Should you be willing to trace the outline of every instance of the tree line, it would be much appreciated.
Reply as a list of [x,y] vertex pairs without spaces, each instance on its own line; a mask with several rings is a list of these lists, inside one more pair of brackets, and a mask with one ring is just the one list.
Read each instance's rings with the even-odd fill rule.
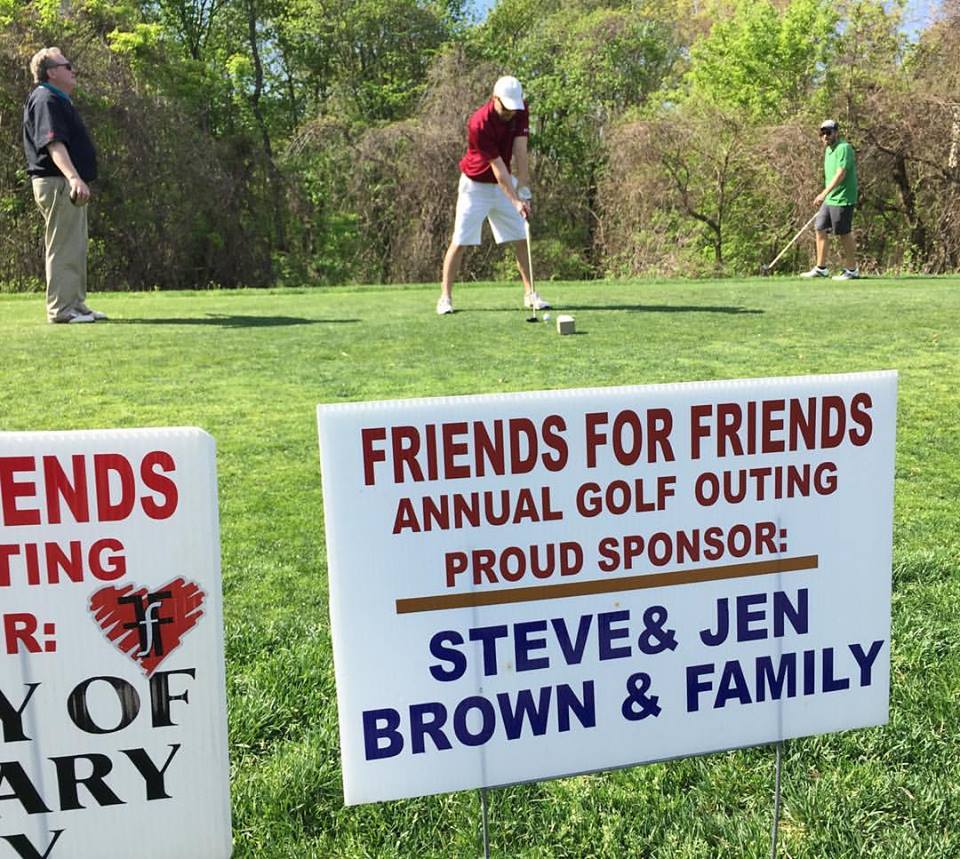
[[[754,274],[812,214],[823,176],[816,130],[822,119],[833,116],[857,151],[861,191],[856,227],[863,270],[943,272],[960,269],[960,0],[946,0],[940,18],[910,40],[902,30],[903,4],[881,0],[500,0],[482,22],[465,0],[0,0],[0,289],[34,289],[43,277],[42,235],[19,145],[22,104],[31,87],[28,59],[40,46],[59,45],[81,71],[76,100],[98,146],[102,170],[91,215],[91,273],[98,290],[435,281],[450,234],[467,116],[484,101],[501,73],[520,77],[531,105],[531,154],[535,195],[534,248],[538,276],[571,279],[644,275]],[[488,241],[465,258],[465,276],[484,279],[514,276],[511,258]],[[800,244],[785,266],[807,267],[811,246]]]

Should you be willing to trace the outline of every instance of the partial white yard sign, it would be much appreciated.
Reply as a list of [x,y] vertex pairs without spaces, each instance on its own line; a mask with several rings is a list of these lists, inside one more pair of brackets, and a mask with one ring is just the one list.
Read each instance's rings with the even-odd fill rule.
[[215,452],[213,439],[198,429],[0,433],[0,844],[0,857],[95,859],[130,857],[218,859],[232,853]]
[[334,648],[346,803],[360,803],[573,774],[881,723],[887,720],[896,373],[877,373],[319,406],[319,422]]

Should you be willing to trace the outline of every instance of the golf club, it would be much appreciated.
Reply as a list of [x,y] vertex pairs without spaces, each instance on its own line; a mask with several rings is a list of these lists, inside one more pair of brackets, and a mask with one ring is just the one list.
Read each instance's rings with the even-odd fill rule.
[[[531,244],[531,234],[529,221],[525,219],[525,230],[527,247],[528,263],[528,271],[530,283],[530,290],[532,294],[535,290],[533,274]],[[535,300],[531,308],[532,315],[527,317],[525,321],[534,323],[538,322],[536,304]]]
[[815,220],[818,213],[815,213],[787,244],[773,260],[768,264],[761,266],[761,275],[768,275],[775,265],[784,255],[787,251],[811,225]]

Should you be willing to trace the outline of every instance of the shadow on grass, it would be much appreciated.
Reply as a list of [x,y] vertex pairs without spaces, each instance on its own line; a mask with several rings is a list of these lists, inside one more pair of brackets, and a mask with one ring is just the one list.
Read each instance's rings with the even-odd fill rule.
[[730,306],[693,306],[671,305],[647,305],[607,304],[605,305],[563,305],[560,311],[621,311],[651,313],[709,313],[737,315],[764,314],[764,310]]
[[228,328],[278,327],[300,325],[360,323],[360,319],[312,319],[284,316],[209,314],[205,317],[169,318],[155,317],[111,319],[109,325],[125,324],[146,325],[209,325]]
[[[553,307],[548,312],[553,314],[582,311],[621,311],[647,313],[711,313],[733,315],[757,315],[765,313],[765,310],[728,306],[691,306],[669,305],[591,304],[584,305],[564,303]],[[465,307],[463,312],[495,312],[504,313],[515,312],[518,316],[522,311],[518,308],[512,311],[501,307],[487,307],[483,308]],[[525,314],[530,310],[524,310]]]

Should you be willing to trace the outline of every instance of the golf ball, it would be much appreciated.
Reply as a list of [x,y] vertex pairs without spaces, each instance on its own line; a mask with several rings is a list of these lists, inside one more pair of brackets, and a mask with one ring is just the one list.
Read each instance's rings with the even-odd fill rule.
[[545,322],[549,321],[551,317],[549,313],[544,313],[542,318],[543,318],[544,323]]

